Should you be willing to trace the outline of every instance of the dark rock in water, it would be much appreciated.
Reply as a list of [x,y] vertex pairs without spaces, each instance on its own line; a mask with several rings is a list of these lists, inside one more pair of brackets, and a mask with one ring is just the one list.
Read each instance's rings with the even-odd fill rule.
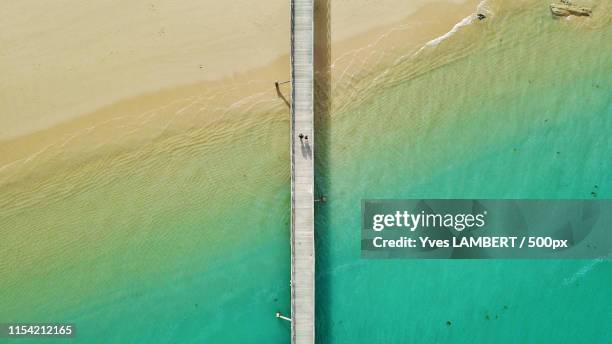
[[453,323],[449,320],[447,320],[446,323],[447,326],[451,326],[452,324]]
[[478,15],[477,13],[477,17],[479,20],[483,20],[486,19],[486,15],[485,15],[481,13],[479,13]]
[[578,16],[591,16],[592,12],[591,8],[586,7],[582,7],[574,5],[568,0],[561,0],[560,3],[550,3],[550,9],[553,15],[559,17],[566,17],[571,15]]

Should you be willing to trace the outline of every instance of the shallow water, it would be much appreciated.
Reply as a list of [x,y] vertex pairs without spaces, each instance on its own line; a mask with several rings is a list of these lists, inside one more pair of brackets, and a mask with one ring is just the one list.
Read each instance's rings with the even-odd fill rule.
[[[274,342],[289,342],[288,326],[274,317],[276,311],[289,312],[289,210],[288,119],[286,105],[272,93],[235,102],[232,107],[213,112],[203,104],[189,106],[190,101],[145,112],[134,119],[134,123],[105,124],[72,138],[67,145],[56,144],[29,161],[20,161],[3,171],[0,197],[2,245],[0,264],[0,322],[68,322],[76,324],[78,343],[240,342],[268,338]],[[113,131],[116,135],[99,140],[100,131]],[[207,96],[196,92],[190,99]],[[137,131],[124,137],[120,133]],[[145,141],[134,146],[133,141]]]
[[367,198],[586,198],[611,198],[612,171],[612,45],[612,27],[607,17],[592,21],[552,20],[543,1],[524,2],[521,9],[499,2],[489,2],[490,18],[459,29],[452,37],[381,72],[372,90],[353,95],[359,103],[330,112],[332,117],[317,135],[327,140],[318,164],[317,185],[330,201],[317,209],[317,339],[323,343],[454,342],[538,343],[547,342],[610,342],[612,334],[607,324],[612,318],[612,309],[609,304],[612,264],[606,261],[454,261],[360,260],[360,200]]

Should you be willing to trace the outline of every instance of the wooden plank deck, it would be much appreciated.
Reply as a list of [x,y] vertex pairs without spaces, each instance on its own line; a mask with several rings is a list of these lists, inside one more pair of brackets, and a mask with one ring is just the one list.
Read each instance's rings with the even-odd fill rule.
[[[313,0],[291,0],[291,78],[292,84],[291,111],[291,238],[291,328],[292,344],[314,344],[315,308],[315,262],[314,239],[314,177],[313,84]],[[302,134],[308,138],[300,139],[298,134]]]

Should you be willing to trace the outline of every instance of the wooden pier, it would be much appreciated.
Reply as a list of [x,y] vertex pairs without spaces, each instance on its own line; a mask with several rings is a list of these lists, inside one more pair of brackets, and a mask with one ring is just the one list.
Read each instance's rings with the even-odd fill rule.
[[314,158],[313,69],[313,0],[291,0],[291,83],[292,87],[291,108],[291,338],[293,344],[313,344],[315,340],[315,261],[314,238]]

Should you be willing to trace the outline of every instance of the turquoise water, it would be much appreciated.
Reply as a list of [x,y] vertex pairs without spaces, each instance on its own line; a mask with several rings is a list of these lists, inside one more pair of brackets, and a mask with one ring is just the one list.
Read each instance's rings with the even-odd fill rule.
[[396,65],[383,84],[361,95],[360,105],[346,107],[318,131],[327,142],[318,165],[317,185],[330,201],[317,207],[317,338],[319,343],[536,343],[553,342],[576,343],[607,343],[612,341],[612,307],[608,301],[612,296],[612,265],[607,261],[460,261],[360,260],[360,200],[366,198],[608,198],[612,197],[612,44],[612,27],[604,20],[588,25],[562,20],[552,20],[541,2],[531,2],[522,11],[511,11],[499,3],[491,4],[494,15],[486,22],[471,25],[440,45],[424,52],[427,58],[406,61]]
[[[40,189],[35,178],[28,187],[20,183],[2,185],[1,201],[15,206],[2,208],[0,276],[0,322],[62,322],[76,324],[76,339],[17,339],[12,342],[95,343],[202,343],[289,342],[289,324],[274,317],[277,311],[290,312],[289,210],[288,120],[285,106],[273,96],[276,106],[257,116],[258,127],[248,129],[248,135],[234,128],[228,133],[216,129],[217,144],[210,144],[210,130],[192,131],[159,139],[135,151],[86,161],[79,166],[42,180]],[[37,201],[43,200],[42,204],[24,205],[19,201]],[[26,196],[31,187],[37,191],[35,199]]]

